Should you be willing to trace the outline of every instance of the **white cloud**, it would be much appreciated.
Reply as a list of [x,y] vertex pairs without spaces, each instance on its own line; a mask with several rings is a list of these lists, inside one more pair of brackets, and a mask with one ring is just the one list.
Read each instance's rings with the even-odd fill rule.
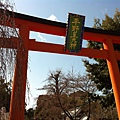
[[107,14],[108,9],[106,8],[103,10],[101,10],[102,14]]
[[46,39],[40,34],[42,33],[38,33],[38,37],[39,37],[41,42],[46,42]]
[[46,19],[54,21],[58,21],[57,17],[54,15],[52,14]]
[[[57,17],[55,15],[51,14],[47,19],[53,21],[58,21]],[[46,39],[40,34],[42,33],[38,33],[38,37],[40,40],[40,42],[46,42]]]

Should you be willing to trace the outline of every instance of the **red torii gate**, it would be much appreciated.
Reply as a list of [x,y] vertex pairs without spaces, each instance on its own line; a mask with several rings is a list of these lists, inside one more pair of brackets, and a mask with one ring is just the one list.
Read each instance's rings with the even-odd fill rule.
[[[63,54],[81,56],[91,57],[95,58],[106,59],[107,61],[109,71],[111,79],[111,81],[114,93],[119,119],[120,120],[120,88],[119,90],[120,84],[120,72],[118,67],[117,60],[120,60],[120,54],[118,51],[114,51],[113,44],[113,43],[120,44],[120,32],[113,32],[101,30],[90,28],[85,27],[84,32],[83,39],[88,40],[99,42],[103,42],[104,49],[100,50],[87,48],[82,48],[82,50],[78,53],[69,53],[68,51],[64,52],[64,45],[53,44],[49,43],[37,42],[35,40],[31,40],[29,39],[29,35],[30,31],[42,32],[43,33],[56,35],[61,36],[66,36],[66,25],[65,23],[55,22],[43,19],[30,16],[17,13],[15,13],[15,24],[17,29],[18,27],[21,38],[22,36],[23,41],[26,51],[23,57],[27,56],[26,57],[26,61],[22,64],[23,68],[21,72],[23,76],[21,80],[23,84],[21,84],[20,80],[18,81],[16,76],[18,75],[17,64],[16,66],[14,74],[13,84],[11,100],[10,111],[10,116],[9,120],[24,120],[24,113],[25,99],[26,83],[27,73],[28,53],[29,50],[34,51],[47,52],[52,53]],[[19,60],[19,54],[21,54],[22,53],[17,53],[18,58]],[[19,95],[15,94],[19,92]],[[17,38],[14,40],[17,41]],[[8,46],[3,46],[6,47],[10,47]],[[19,90],[18,88],[19,85]]]

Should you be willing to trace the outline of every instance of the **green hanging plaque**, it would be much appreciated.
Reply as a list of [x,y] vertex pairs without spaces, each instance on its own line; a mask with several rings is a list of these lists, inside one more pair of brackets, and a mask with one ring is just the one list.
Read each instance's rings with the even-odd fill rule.
[[75,52],[77,53],[81,50],[82,46],[82,41],[84,28],[85,16],[83,16],[75,14],[69,13],[68,22],[67,30],[66,33],[66,37],[65,50],[69,50],[71,52]]

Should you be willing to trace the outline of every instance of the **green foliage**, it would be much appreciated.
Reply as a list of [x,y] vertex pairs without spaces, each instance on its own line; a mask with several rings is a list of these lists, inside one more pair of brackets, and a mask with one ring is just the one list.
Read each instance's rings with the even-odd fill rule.
[[105,18],[106,19],[102,20],[102,24],[99,18],[95,18],[94,21],[94,26],[93,27],[97,29],[109,30],[116,31],[120,31],[120,13],[119,9],[116,9],[115,12],[114,16],[112,17],[114,18],[111,17],[107,14],[105,14]]
[[[92,63],[91,64],[89,60],[83,60],[84,64],[86,68],[87,73],[88,71],[88,75],[90,79],[90,80],[94,81],[94,82],[96,85],[98,90],[102,92],[103,93],[103,97],[101,97],[101,102],[105,108],[106,107],[107,107],[113,104],[115,105],[113,94],[111,82],[109,74],[107,65],[106,60],[96,59],[92,59],[96,62]],[[93,27],[97,29],[100,29],[114,31],[120,31],[120,12],[117,8],[115,12],[115,13],[113,17],[113,18],[106,14],[105,17],[105,19],[101,22],[99,18],[98,19],[94,19],[94,25]],[[97,42],[89,41],[87,45],[88,48],[99,49],[103,48],[103,45],[102,44],[98,42],[97,44]],[[118,45],[114,44],[114,49],[120,51],[120,45]],[[120,67],[120,63],[118,60],[118,64]]]
[[25,110],[25,115],[27,116],[29,120],[33,120],[34,118],[34,114],[35,110],[33,108],[29,108],[26,112]]
[[5,107],[7,112],[9,111],[10,104],[11,92],[11,81],[7,82],[3,79],[1,78],[0,78],[0,108],[3,107]]

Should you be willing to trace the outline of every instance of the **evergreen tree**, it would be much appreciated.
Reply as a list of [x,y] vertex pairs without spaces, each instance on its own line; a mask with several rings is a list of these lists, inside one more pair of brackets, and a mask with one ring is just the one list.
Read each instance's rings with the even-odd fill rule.
[[7,82],[3,79],[1,77],[0,80],[0,108],[5,107],[7,112],[9,111],[10,104],[11,92],[11,81]]
[[[103,93],[103,96],[98,98],[101,99],[101,102],[105,108],[106,107],[107,107],[111,105],[115,105],[113,92],[110,78],[108,69],[107,65],[106,60],[100,59],[95,59],[91,58],[95,61],[94,63],[90,63],[90,61],[88,60],[83,60],[85,66],[89,76],[92,81],[94,81],[97,87],[97,89]],[[119,31],[120,33],[120,12],[117,8],[116,10],[113,18],[106,14],[105,17],[105,18],[101,23],[100,19],[94,19],[94,25],[93,27],[97,29],[100,29],[112,31]],[[89,41],[87,45],[88,48],[100,49],[104,47],[103,46],[101,43],[97,42]],[[116,44],[114,44],[114,49],[120,51],[120,45]],[[119,69],[120,67],[120,62],[118,61]]]

